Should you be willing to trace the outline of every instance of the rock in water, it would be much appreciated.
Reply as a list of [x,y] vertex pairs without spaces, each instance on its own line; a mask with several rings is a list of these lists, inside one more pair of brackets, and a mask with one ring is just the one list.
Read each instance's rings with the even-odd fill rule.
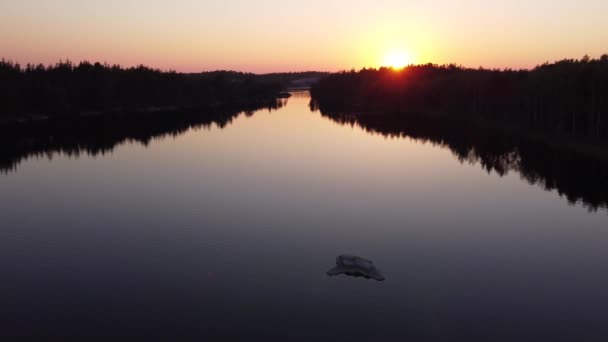
[[336,262],[336,266],[327,272],[328,275],[333,276],[344,274],[351,276],[357,276],[380,281],[386,280],[385,278],[378,269],[374,266],[372,261],[357,256],[344,254],[337,257]]

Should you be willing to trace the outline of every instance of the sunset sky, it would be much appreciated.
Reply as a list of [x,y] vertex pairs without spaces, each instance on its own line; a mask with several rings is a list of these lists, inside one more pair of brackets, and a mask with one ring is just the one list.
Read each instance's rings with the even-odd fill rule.
[[99,61],[128,66],[139,64],[187,72],[221,69],[230,69],[254,72],[319,70],[330,71],[383,65],[389,56],[396,54],[414,63],[455,63],[473,67],[530,67],[543,62],[566,58],[579,58],[586,54],[595,58],[608,51],[608,0],[551,1],[427,0],[398,1],[394,0],[359,1],[353,0],[309,0],[303,1],[251,0],[179,0],[171,1],[149,0],[0,0],[0,56],[21,63],[53,63],[61,59]]

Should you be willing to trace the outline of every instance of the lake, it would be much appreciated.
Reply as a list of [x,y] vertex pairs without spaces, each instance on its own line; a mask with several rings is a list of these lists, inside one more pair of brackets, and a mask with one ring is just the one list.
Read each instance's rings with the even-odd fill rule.
[[[608,219],[605,205],[587,205],[585,199],[607,195],[600,191],[569,202],[561,191],[533,184],[515,170],[501,174],[489,171],[473,160],[458,159],[450,148],[427,140],[381,134],[354,124],[333,120],[310,108],[308,92],[296,92],[281,108],[237,115],[219,125],[214,122],[140,140],[134,135],[100,150],[73,144],[69,153],[49,150],[20,156],[0,174],[0,271],[1,335],[12,338],[132,338],[153,337],[229,340],[555,341],[605,341],[608,336]],[[346,276],[329,277],[326,272],[335,265],[335,257],[347,253],[371,259],[387,278],[382,282]],[[589,182],[572,178],[568,183]]]

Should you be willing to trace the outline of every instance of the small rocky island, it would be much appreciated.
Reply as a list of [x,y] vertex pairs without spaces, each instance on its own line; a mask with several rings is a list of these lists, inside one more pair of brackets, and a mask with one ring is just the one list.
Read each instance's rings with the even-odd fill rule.
[[378,281],[383,281],[386,279],[383,275],[374,265],[372,261],[357,256],[346,254],[336,257],[336,266],[331,269],[326,273],[330,276],[336,276],[342,274],[355,277],[363,277],[367,279],[374,279]]

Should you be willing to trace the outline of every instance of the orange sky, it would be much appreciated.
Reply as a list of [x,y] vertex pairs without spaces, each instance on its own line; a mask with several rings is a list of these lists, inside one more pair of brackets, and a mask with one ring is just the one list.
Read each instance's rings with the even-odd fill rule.
[[370,1],[311,0],[300,2],[290,2],[274,0],[240,1],[232,0],[216,1],[178,0],[171,2],[156,0],[111,0],[100,2],[85,0],[5,0],[0,3],[0,56],[23,63],[51,63],[62,59],[99,61],[127,65],[143,64],[164,69],[194,72],[203,70],[230,69],[255,72],[321,70],[332,71],[382,65],[392,51],[409,56],[414,63],[456,63],[474,67],[530,67],[543,62],[566,58],[579,58],[586,54],[596,57],[608,51],[608,21],[604,18],[608,10],[608,1],[582,0],[577,2],[539,0],[534,2],[515,0],[507,2],[489,1],[452,1],[448,0],[406,1],[384,0]]

